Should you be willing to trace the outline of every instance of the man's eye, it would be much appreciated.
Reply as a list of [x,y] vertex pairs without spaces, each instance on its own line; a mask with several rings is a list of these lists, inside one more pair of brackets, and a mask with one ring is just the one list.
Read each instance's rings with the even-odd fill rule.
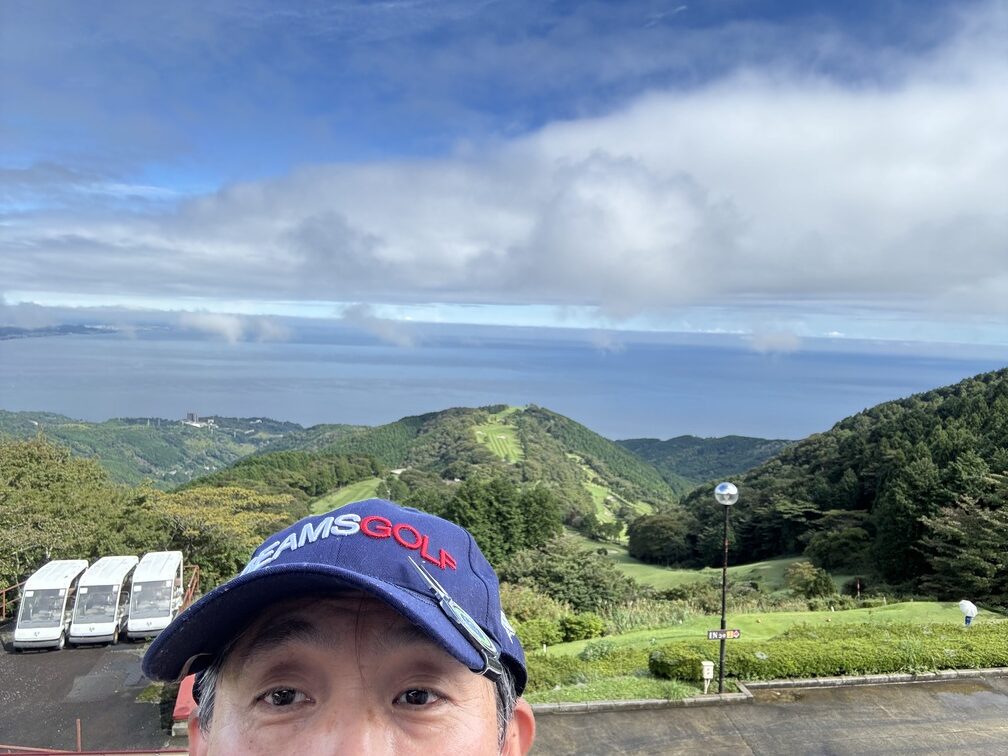
[[395,700],[395,704],[402,704],[410,706],[426,706],[434,703],[440,699],[439,695],[429,690],[423,689],[410,689],[400,694]]
[[309,698],[302,692],[296,689],[290,688],[279,688],[268,692],[259,697],[263,702],[271,706],[282,707],[304,702]]

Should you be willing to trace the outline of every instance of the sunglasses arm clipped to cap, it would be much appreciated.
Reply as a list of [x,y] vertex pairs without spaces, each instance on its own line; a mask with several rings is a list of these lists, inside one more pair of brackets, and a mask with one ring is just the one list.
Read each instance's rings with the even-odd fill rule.
[[426,582],[437,601],[440,608],[452,623],[481,655],[484,662],[483,669],[477,672],[493,681],[499,680],[503,675],[503,667],[500,657],[500,651],[484,631],[451,597],[447,592],[425,568],[410,557],[407,557]]

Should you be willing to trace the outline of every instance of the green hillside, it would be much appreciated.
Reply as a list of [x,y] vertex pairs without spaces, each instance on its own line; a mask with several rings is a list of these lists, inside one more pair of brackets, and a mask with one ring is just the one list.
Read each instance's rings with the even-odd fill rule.
[[[1008,427],[1008,369],[972,377],[957,384],[878,405],[839,422],[829,431],[800,441],[762,465],[735,478],[741,497],[732,509],[733,551],[741,562],[802,553],[829,570],[868,571],[887,583],[944,597],[968,595],[1005,604],[1008,599]],[[707,486],[692,491],[683,502],[693,520],[688,547],[693,564],[717,564],[720,550],[721,510],[711,504],[711,492]]]
[[723,479],[744,472],[765,462],[794,442],[785,440],[775,440],[738,436],[728,436],[717,438],[702,438],[695,436],[685,435],[665,440],[642,438],[621,440],[616,442],[658,469],[664,478],[673,485],[686,481],[694,485],[719,478]]
[[[281,447],[314,450],[321,448],[332,454],[368,454],[384,467],[422,472],[449,482],[478,477],[503,476],[521,484],[544,484],[557,494],[568,522],[583,531],[614,537],[635,517],[671,503],[678,494],[654,468],[618,445],[568,418],[535,406],[521,408],[498,405],[479,408],[455,408],[406,418],[374,428],[343,428],[333,435],[325,425],[290,434],[262,452]],[[410,475],[391,485],[398,496],[407,497],[414,483],[428,489],[430,481]]]
[[[312,451],[319,451],[328,448],[345,437],[360,432],[374,430],[368,426],[337,424],[319,424],[305,428],[299,427],[274,440],[266,447],[260,451],[265,452],[270,452],[291,450]],[[364,452],[377,457],[372,451]]]
[[97,459],[116,482],[136,484],[148,478],[159,488],[171,488],[213,471],[226,467],[290,433],[301,430],[300,425],[261,418],[201,418],[202,428],[179,421],[154,418],[120,418],[98,423],[86,422],[55,414],[40,412],[9,412],[0,410],[0,441],[29,439],[41,434],[46,438],[67,447],[76,456]]
[[347,455],[328,452],[313,452],[289,450],[252,456],[240,460],[230,467],[192,481],[182,488],[213,486],[218,487],[239,487],[265,494],[287,494],[297,500],[305,501],[323,496],[350,484],[375,478],[385,472],[373,458],[365,455]]
[[315,500],[312,504],[312,512],[318,514],[327,512],[353,502],[361,501],[377,496],[383,485],[383,479],[379,477],[371,477],[349,484],[335,490]]

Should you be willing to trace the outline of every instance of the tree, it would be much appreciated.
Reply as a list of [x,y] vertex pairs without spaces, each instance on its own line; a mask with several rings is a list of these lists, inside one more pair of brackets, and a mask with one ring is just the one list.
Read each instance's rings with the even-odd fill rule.
[[934,517],[925,517],[923,523],[929,531],[922,541],[934,574],[926,578],[925,585],[947,599],[968,596],[978,600],[1004,596],[1008,582],[1008,487],[1003,476],[990,476],[989,489],[982,499],[964,495],[952,506],[942,508]]
[[809,598],[820,596],[829,596],[836,593],[836,589],[832,579],[826,571],[813,565],[809,562],[795,562],[786,569],[785,576],[787,587],[797,595]]
[[518,551],[500,569],[501,580],[523,585],[548,595],[557,601],[568,604],[576,611],[598,611],[610,604],[623,602],[634,596],[637,590],[635,582],[622,574],[611,560],[583,548],[571,537],[561,536],[538,548]]
[[74,558],[91,556],[99,539],[122,530],[125,523],[120,521],[120,507],[131,499],[129,490],[112,484],[102,467],[94,460],[73,458],[67,448],[52,444],[40,436],[31,441],[0,443],[0,585],[5,586],[17,582],[50,558]]
[[813,535],[804,553],[816,566],[826,569],[851,568],[860,568],[866,560],[868,549],[871,543],[868,533],[863,527],[847,527],[836,530],[824,530]]
[[642,561],[666,566],[685,563],[691,556],[695,534],[691,526],[693,520],[681,512],[676,514],[663,514],[643,516],[633,521],[628,528],[628,551],[631,556]]
[[559,503],[555,494],[545,486],[537,485],[522,489],[519,501],[524,520],[524,547],[533,548],[541,546],[562,533],[563,529]]
[[878,571],[888,582],[905,583],[928,572],[929,565],[918,547],[925,530],[921,519],[934,513],[938,504],[940,486],[938,469],[928,456],[914,459],[892,473],[884,486],[872,513],[875,535],[873,553]]
[[253,552],[268,536],[291,523],[292,519],[284,510],[291,502],[291,497],[284,495],[266,495],[239,488],[209,487],[189,489],[171,494],[153,493],[152,510],[158,521],[161,534],[159,548],[184,551],[187,562],[198,564],[201,569],[201,585],[205,590],[240,572]]

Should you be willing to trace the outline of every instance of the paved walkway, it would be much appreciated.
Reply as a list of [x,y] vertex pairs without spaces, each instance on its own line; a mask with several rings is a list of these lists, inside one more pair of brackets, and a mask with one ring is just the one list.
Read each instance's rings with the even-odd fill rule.
[[945,754],[959,752],[1008,755],[1008,678],[983,678],[970,680],[818,689],[755,690],[753,704],[581,714],[544,714],[537,716],[538,733],[534,754],[830,754]]

